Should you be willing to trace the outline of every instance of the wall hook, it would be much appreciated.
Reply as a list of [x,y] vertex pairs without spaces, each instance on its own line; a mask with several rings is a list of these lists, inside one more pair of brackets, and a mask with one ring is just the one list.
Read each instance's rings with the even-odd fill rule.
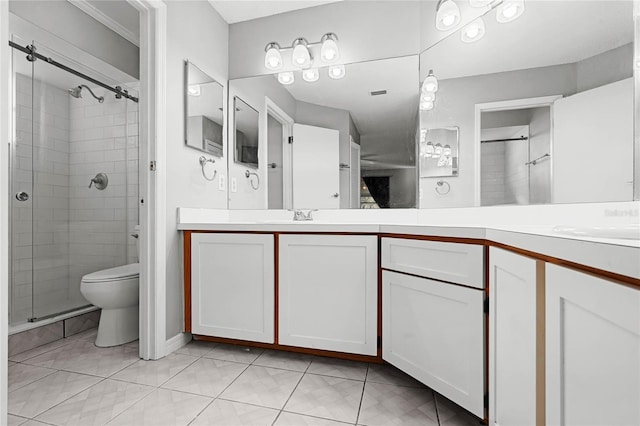
[[209,163],[214,164],[216,160],[212,159],[207,159],[206,157],[202,156],[200,157],[199,158],[199,163],[201,167],[202,174],[205,179],[209,181],[213,181],[215,178],[217,174],[217,170],[214,170],[213,176],[209,177],[207,175],[205,169],[206,164]]

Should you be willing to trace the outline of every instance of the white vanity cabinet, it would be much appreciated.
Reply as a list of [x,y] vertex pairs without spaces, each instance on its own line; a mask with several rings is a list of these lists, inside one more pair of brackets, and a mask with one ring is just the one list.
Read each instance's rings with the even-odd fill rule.
[[[544,304],[544,300],[537,300],[537,260],[491,246],[489,256],[489,271],[490,283],[489,338],[489,425],[536,425],[536,357],[538,353],[536,344],[537,302]],[[543,316],[540,321],[545,321]],[[540,419],[544,423],[544,418]]]
[[274,304],[275,300],[274,273],[274,236],[269,234],[194,233],[191,237],[191,289],[192,293],[191,330],[193,334],[244,340],[267,343],[274,343]]
[[484,418],[485,372],[484,263],[484,246],[477,245],[393,238],[382,238],[382,277],[383,359],[407,373],[479,417]]
[[617,283],[563,267],[547,264],[546,269],[546,425],[582,425],[587,424],[640,425],[640,290]]
[[378,274],[377,235],[349,235],[281,234],[279,238],[278,299],[278,310],[279,314],[278,339],[279,344],[293,346],[375,356],[377,352],[377,280]]

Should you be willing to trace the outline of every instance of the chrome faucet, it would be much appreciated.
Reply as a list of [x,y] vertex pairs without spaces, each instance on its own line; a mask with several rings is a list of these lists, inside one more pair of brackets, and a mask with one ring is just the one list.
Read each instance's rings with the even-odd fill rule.
[[309,221],[313,220],[312,213],[313,211],[317,211],[317,209],[312,209],[314,210],[308,210],[305,214],[305,211],[301,210],[294,210],[294,215],[293,220],[296,221]]

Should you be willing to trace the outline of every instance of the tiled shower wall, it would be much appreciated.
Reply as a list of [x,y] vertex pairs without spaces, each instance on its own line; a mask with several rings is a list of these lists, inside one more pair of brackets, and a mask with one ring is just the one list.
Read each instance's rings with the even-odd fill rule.
[[[125,99],[116,99],[114,94],[101,88],[92,88],[97,95],[105,97],[102,104],[85,92],[82,98],[70,100],[71,121],[70,144],[70,230],[71,292],[79,292],[80,277],[88,273],[137,261],[135,239],[129,235],[138,221],[137,205],[138,189],[138,104]],[[90,180],[98,173],[105,173],[108,177],[108,186],[103,190],[97,190],[94,185],[89,189]]]
[[32,86],[32,77],[16,74],[16,142],[13,147],[13,188],[15,192],[23,191],[29,194],[29,200],[21,203],[12,197],[12,249],[11,322],[23,322],[32,316],[32,292],[35,291],[34,308],[36,315],[46,309],[44,305],[61,304],[67,297],[69,257],[68,235],[69,213],[69,96],[62,90],[35,80]]
[[[128,234],[138,222],[138,133],[137,104],[124,99],[116,100],[110,91],[101,105],[87,93],[81,99],[71,98],[65,90],[36,80],[33,86],[33,122],[32,117],[32,81],[30,76],[16,74],[16,142],[13,146],[13,190],[29,192],[30,200],[21,203],[12,198],[12,276],[10,324],[22,323],[33,315],[39,317],[86,304],[79,291],[81,277],[85,273],[136,261],[135,240]],[[88,188],[89,180],[99,172],[107,173],[110,185],[103,191]],[[102,96],[103,89],[93,89]],[[35,144],[32,148],[32,130]]]

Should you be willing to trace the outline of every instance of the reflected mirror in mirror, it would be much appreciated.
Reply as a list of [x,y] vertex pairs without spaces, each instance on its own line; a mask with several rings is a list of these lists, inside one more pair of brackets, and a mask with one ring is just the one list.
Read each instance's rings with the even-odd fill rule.
[[[418,55],[408,56],[345,65],[344,77],[338,79],[328,78],[328,68],[320,68],[318,81],[308,82],[304,80],[301,71],[293,72],[293,84],[284,85],[279,82],[275,74],[231,80],[229,84],[231,94],[238,94],[256,105],[265,105],[265,98],[273,108],[260,117],[267,122],[260,125],[267,131],[260,137],[266,148],[262,154],[267,165],[265,189],[269,208],[407,208],[416,206],[416,141],[418,114]],[[292,123],[288,124],[283,120],[277,116],[286,116]],[[239,197],[247,195],[235,193],[230,197]],[[293,143],[289,144],[289,136],[293,136]]]
[[224,124],[223,109],[223,86],[192,63],[185,60],[185,141],[187,146],[210,154],[219,157],[223,157],[223,128]]
[[460,166],[458,178],[450,181],[452,191],[444,198],[432,190],[437,182],[421,175],[420,185],[424,188],[420,207],[445,207],[478,205],[624,201],[633,200],[634,114],[633,56],[634,52],[633,1],[528,1],[523,14],[513,23],[503,24],[497,21],[495,9],[484,14],[484,37],[473,43],[464,42],[459,31],[421,54],[421,80],[432,69],[439,82],[433,109],[420,112],[422,128],[460,127],[459,151],[466,161]]
[[420,170],[420,177],[448,177],[457,175],[458,165],[458,128],[448,128],[421,129],[420,134],[419,148]]
[[258,168],[259,162],[259,115],[257,111],[237,96],[234,96],[234,124],[233,129],[235,153],[234,158],[235,162],[254,168]]

